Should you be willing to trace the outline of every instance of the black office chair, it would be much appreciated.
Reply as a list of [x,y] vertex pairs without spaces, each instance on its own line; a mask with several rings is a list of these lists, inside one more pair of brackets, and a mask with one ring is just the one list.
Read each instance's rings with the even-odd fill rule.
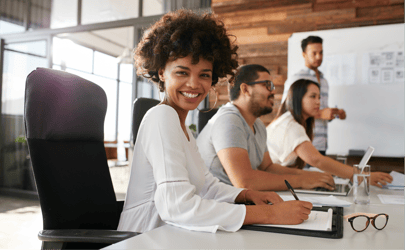
[[43,68],[38,68],[28,75],[26,83],[24,112],[26,135],[43,217],[43,230],[37,235],[42,242],[42,249],[82,248],[101,248],[139,234],[132,232],[122,232],[116,231],[123,205],[123,201],[117,202],[108,166],[104,144],[104,122],[107,106],[106,94],[101,87],[87,80],[66,72]]
[[147,98],[136,98],[133,104],[133,110],[132,131],[132,137],[131,139],[132,145],[135,145],[137,134],[142,120],[147,111],[151,108],[155,106],[160,103],[160,101],[155,99]]
[[198,116],[198,133],[200,133],[209,120],[215,115],[218,110],[219,109],[215,109],[217,108],[210,110],[210,108],[206,108],[208,109],[203,109],[199,111]]

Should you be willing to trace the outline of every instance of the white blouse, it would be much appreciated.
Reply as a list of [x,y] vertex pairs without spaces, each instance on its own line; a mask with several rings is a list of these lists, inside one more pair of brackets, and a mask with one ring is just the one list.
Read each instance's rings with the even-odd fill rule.
[[306,141],[311,141],[306,133],[305,128],[294,119],[291,113],[288,111],[282,115],[269,125],[266,127],[267,133],[267,144],[272,162],[284,166],[289,166],[294,164],[298,156],[294,151],[297,146]]
[[242,190],[219,182],[207,169],[198,151],[194,137],[188,127],[189,142],[182,129],[177,112],[172,107],[165,105],[158,105],[147,112],[142,120],[134,148],[133,161],[127,193],[123,211],[120,218],[118,230],[123,231],[145,232],[168,223],[173,225],[191,230],[215,233],[218,229],[233,232],[238,230],[242,226],[246,213],[246,207],[242,205],[231,204]]

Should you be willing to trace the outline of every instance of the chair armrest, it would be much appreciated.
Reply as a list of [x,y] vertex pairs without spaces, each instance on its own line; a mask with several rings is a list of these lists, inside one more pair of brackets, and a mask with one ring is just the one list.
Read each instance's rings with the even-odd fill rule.
[[38,237],[41,241],[64,242],[74,242],[97,243],[105,243],[112,244],[137,235],[141,233],[124,231],[108,230],[99,230],[77,229],[60,229],[56,230],[43,230],[38,233]]

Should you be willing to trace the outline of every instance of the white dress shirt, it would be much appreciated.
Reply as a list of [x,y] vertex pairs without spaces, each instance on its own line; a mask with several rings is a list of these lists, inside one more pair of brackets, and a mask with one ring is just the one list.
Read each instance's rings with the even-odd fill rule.
[[118,230],[125,231],[146,232],[166,223],[196,231],[215,232],[219,229],[233,232],[238,230],[242,226],[246,213],[246,207],[242,205],[231,204],[242,190],[219,182],[207,169],[198,151],[194,137],[187,127],[187,131],[190,141],[186,137],[180,125],[180,121],[177,113],[172,107],[165,105],[158,105],[147,112],[142,121],[134,148],[133,162],[127,194],[123,211],[121,215]]

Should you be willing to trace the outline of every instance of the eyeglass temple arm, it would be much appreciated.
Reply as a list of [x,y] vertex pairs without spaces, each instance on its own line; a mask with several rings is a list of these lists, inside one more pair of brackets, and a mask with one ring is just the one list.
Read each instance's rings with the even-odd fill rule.
[[351,214],[343,216],[343,218],[345,218],[347,220],[353,217],[357,216],[362,215],[370,217],[374,217],[379,214],[369,213],[354,213],[352,214]]

